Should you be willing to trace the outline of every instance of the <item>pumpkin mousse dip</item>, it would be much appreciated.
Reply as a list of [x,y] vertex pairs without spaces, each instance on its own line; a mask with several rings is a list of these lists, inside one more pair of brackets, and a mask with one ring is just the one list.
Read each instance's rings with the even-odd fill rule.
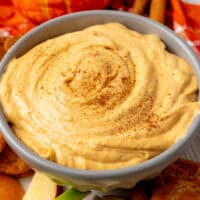
[[199,111],[200,106],[197,100],[197,93],[198,87],[196,78],[191,66],[184,60],[166,51],[163,42],[155,35],[144,35],[131,30],[118,23],[111,23],[102,25],[95,25],[78,32],[68,33],[41,43],[20,57],[12,60],[8,65],[6,70],[1,79],[0,86],[0,99],[6,117],[13,131],[28,147],[41,156],[62,165],[74,168],[100,170],[121,168],[138,164],[159,154],[168,148],[179,139],[185,136],[192,121]]

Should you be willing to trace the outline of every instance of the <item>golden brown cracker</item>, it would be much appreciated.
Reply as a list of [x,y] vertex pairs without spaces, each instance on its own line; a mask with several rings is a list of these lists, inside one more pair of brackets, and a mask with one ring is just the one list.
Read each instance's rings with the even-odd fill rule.
[[22,187],[18,181],[16,179],[6,175],[0,174],[0,199],[3,200],[21,200],[23,199],[24,191]]
[[194,182],[198,184],[200,187],[200,164],[193,161],[182,159],[178,159],[176,162],[170,165],[164,170],[162,172],[156,179],[156,185],[159,185],[167,182],[176,181],[183,181]]
[[15,37],[13,36],[11,37],[9,37],[5,38],[4,45],[4,50],[7,51],[8,51],[8,49],[20,38],[16,36]]
[[30,168],[21,158],[16,155],[8,145],[7,144],[4,148],[4,149],[0,155],[0,173],[8,174],[10,175],[19,176],[23,174],[24,174],[30,170]]
[[21,178],[33,175],[34,173],[35,172],[31,169],[29,170],[24,173],[15,175],[16,176],[14,177]]
[[154,179],[149,181],[141,182],[134,187],[132,193],[132,200],[188,200],[200,200],[200,164],[192,161],[182,159],[178,159],[176,162],[170,165],[165,169],[161,173],[161,174]]
[[19,36],[10,36],[6,37],[4,36],[0,36],[0,60],[8,50],[19,38]]
[[179,159],[164,170],[155,180],[155,186],[153,190],[152,196],[152,200],[169,200],[173,199],[178,200],[200,200],[200,164],[196,163],[195,162],[182,159]]
[[0,154],[2,152],[6,144],[6,143],[2,135],[0,133]]
[[172,180],[156,187],[153,192],[151,200],[173,200],[171,199],[178,200],[200,200],[200,186],[194,182],[190,181],[178,180]]

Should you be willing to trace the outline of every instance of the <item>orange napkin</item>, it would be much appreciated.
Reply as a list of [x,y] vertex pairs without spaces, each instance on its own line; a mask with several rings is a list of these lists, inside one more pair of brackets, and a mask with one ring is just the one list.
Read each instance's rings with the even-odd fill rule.
[[185,1],[177,0],[171,0],[171,5],[173,9],[172,13],[173,17],[173,19],[174,31],[186,40],[190,46],[192,46],[198,55],[200,56],[200,5],[200,1],[198,0],[192,2],[197,2],[196,4],[194,3],[189,3],[189,1],[183,0]]
[[4,36],[11,35],[16,36],[23,34],[32,28],[41,23],[52,18],[68,13],[84,10],[101,9],[105,8],[111,0],[54,0],[0,0],[0,36]]
[[35,24],[31,22],[27,19],[20,13],[17,11],[10,0],[0,0],[0,36],[7,36],[12,35],[14,36],[23,34],[35,26]]
[[17,10],[30,20],[36,23],[40,23],[50,19],[64,14],[83,10],[102,9],[106,7],[110,1],[110,0],[58,0],[12,0],[13,4]]
[[[45,21],[50,19],[64,14],[78,11],[82,10],[101,9],[108,7],[108,6],[113,9],[128,10],[132,5],[134,0],[68,0],[4,0],[0,0],[0,36],[17,36],[21,35],[25,33],[37,25]],[[182,37],[193,47],[196,52],[200,55],[200,4],[194,4],[186,2],[188,1],[195,1],[199,3],[200,0],[170,0],[170,7],[172,7],[172,12],[170,8],[166,13],[167,17],[166,24]],[[170,25],[172,21],[173,26]],[[172,20],[170,19],[172,14]]]

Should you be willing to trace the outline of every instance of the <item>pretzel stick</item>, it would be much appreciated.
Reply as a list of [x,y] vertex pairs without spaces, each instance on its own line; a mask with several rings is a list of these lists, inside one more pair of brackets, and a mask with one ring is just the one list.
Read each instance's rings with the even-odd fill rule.
[[0,60],[2,58],[5,53],[4,46],[4,39],[5,41],[4,37],[0,37]]
[[164,23],[165,21],[165,10],[166,8],[167,0],[151,0],[150,11],[150,18],[161,23]]
[[11,37],[6,37],[4,43],[4,50],[7,51],[8,51],[8,49],[21,37],[19,36],[13,36]]
[[131,12],[142,15],[143,14],[144,14],[146,7],[149,1],[150,0],[135,0],[133,6],[130,10]]

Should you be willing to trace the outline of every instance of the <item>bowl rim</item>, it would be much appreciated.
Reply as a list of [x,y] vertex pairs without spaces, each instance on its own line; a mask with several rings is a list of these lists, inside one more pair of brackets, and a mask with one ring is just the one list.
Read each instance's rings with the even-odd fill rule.
[[[45,159],[41,157],[32,151],[24,144],[23,144],[10,128],[5,117],[3,113],[2,107],[0,105],[0,129],[6,140],[9,145],[14,149],[17,154],[22,155],[25,159],[28,162],[44,171],[50,172],[58,174],[67,175],[71,177],[82,179],[102,179],[116,177],[127,176],[130,174],[135,174],[144,172],[146,170],[151,170],[155,169],[158,165],[162,165],[168,158],[172,157],[175,152],[179,152],[181,148],[186,145],[188,139],[194,136],[196,131],[199,127],[200,121],[200,115],[196,116],[184,137],[178,141],[165,151],[154,157],[141,163],[134,166],[131,166],[118,169],[104,170],[86,170],[78,169],[62,166],[51,161]],[[171,30],[165,26],[149,19],[145,17],[120,11],[100,10],[94,10],[92,11],[86,11],[78,12],[61,16],[50,20],[38,26],[27,33],[14,44],[9,50],[3,58],[0,63],[0,76],[2,75],[3,71],[6,66],[8,62],[12,57],[11,55],[20,45],[26,38],[30,37],[35,34],[43,28],[66,19],[75,18],[79,18],[87,15],[91,16],[98,15],[106,15],[111,16],[116,15],[120,15],[124,17],[132,17],[142,22],[148,23],[155,28],[159,29],[169,35],[175,39],[177,43],[181,44],[182,48],[190,57],[194,66],[195,64],[197,69],[200,63],[198,58],[189,46]],[[196,71],[196,75],[200,81],[200,71]],[[200,98],[200,92],[199,95]]]

